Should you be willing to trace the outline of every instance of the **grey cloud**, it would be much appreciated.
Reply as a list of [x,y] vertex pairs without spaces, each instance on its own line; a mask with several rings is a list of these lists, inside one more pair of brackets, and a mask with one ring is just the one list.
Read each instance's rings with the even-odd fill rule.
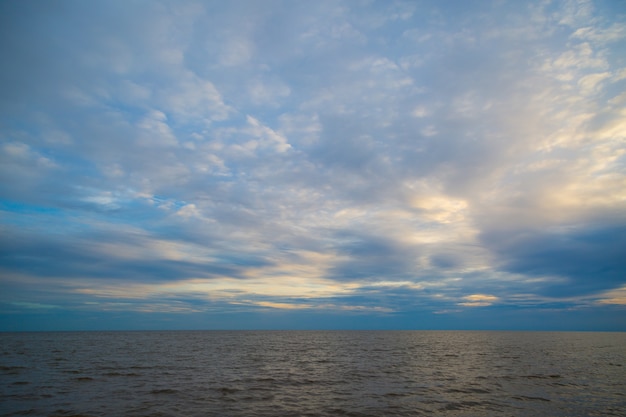
[[[500,267],[508,271],[529,276],[548,278],[548,282],[539,290],[542,294],[555,297],[565,297],[573,295],[594,294],[619,287],[624,281],[623,273],[626,268],[626,230],[622,224],[608,225],[596,225],[590,224],[566,226],[555,230],[535,230],[529,229],[486,232],[482,235],[481,239],[485,245],[497,254]],[[550,277],[557,277],[562,279],[561,283],[554,284],[550,283]]]
[[110,280],[126,280],[131,276],[133,281],[142,282],[150,282],[164,280],[182,280],[190,278],[209,278],[217,276],[240,277],[245,268],[270,265],[268,261],[257,255],[244,252],[240,253],[223,247],[224,238],[215,238],[205,232],[192,249],[218,253],[209,260],[195,256],[187,256],[193,259],[169,259],[151,255],[153,245],[160,245],[166,250],[170,245],[174,250],[177,244],[184,246],[190,242],[173,240],[171,236],[162,236],[118,230],[85,230],[80,233],[71,233],[71,228],[66,231],[61,227],[61,233],[43,233],[31,229],[42,228],[43,224],[31,224],[27,230],[5,228],[1,251],[2,267],[19,273],[68,279],[100,278]]
[[435,254],[430,257],[430,263],[435,267],[445,269],[455,268],[461,266],[462,262],[459,256],[451,253],[442,253],[444,252]]
[[383,236],[376,236],[361,232],[344,230],[337,233],[335,237],[337,242],[334,248],[340,260],[332,267],[332,278],[342,281],[384,279],[403,279],[412,278],[417,253],[413,250],[397,243]]

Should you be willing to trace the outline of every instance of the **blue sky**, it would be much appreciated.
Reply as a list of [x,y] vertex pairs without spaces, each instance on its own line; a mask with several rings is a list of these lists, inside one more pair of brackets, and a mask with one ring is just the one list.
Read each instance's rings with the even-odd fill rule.
[[23,1],[0,2],[0,330],[297,328],[626,330],[626,5],[620,1],[184,1]]

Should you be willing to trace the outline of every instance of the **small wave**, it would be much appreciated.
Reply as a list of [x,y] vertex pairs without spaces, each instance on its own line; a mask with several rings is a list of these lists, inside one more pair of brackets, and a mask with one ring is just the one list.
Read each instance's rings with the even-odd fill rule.
[[518,400],[527,401],[539,401],[550,402],[551,400],[546,398],[540,397],[529,396],[525,396],[521,395],[523,396],[517,396],[511,397]]
[[76,412],[70,410],[56,409],[53,414],[50,415],[50,417],[62,417],[60,416],[67,417],[92,417],[91,415],[79,413],[74,413]]
[[483,408],[487,407],[488,408],[493,408],[495,404],[488,401],[462,401],[460,402],[456,402],[448,403],[439,410],[444,411],[452,411],[465,410],[471,408],[479,407]]
[[0,366],[0,371],[9,373],[18,372],[26,368],[22,366]]
[[524,378],[531,379],[554,379],[561,378],[561,375],[557,374],[541,375],[543,374],[531,374],[533,375],[528,375],[524,376]]
[[452,388],[447,390],[448,393],[455,393],[476,394],[487,394],[492,393],[490,392],[492,391],[479,388],[474,388],[456,389]]
[[15,413],[12,414],[16,415],[39,415],[40,413],[40,411],[35,409],[28,409],[26,410],[21,410]]
[[274,382],[278,381],[274,378],[270,377],[263,377],[255,379],[255,382]]
[[164,394],[175,394],[179,392],[179,391],[174,389],[168,388],[164,389],[156,389],[151,391],[151,394],[159,395]]
[[136,377],[141,376],[140,374],[131,372],[132,373],[116,372],[108,372],[103,374],[104,376],[113,377],[117,376],[124,377]]
[[391,392],[383,394],[384,397],[405,397],[409,394],[404,393]]
[[237,388],[225,387],[219,387],[221,388],[217,388],[217,391],[223,394],[233,394],[237,392],[240,392],[241,390]]
[[127,368],[130,369],[153,369],[156,367],[152,366],[144,366],[137,365]]

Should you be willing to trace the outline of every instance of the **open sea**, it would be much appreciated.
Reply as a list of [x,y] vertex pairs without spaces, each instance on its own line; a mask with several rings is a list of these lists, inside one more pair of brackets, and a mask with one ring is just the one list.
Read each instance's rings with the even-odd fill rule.
[[626,333],[429,331],[151,331],[147,332],[68,332],[0,333],[0,416],[399,416],[626,416]]

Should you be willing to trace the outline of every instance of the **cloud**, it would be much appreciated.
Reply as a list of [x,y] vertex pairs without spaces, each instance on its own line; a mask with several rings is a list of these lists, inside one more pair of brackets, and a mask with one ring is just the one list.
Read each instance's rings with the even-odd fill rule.
[[498,301],[498,297],[492,295],[480,294],[474,294],[463,297],[466,301],[458,304],[458,305],[469,307],[483,307],[492,305],[494,302]]
[[625,286],[612,290],[606,293],[602,294],[602,298],[597,301],[601,304],[609,304],[622,305],[626,305],[626,288]]
[[545,3],[500,2],[479,4],[319,2],[236,2],[212,5],[190,1],[92,5],[63,1],[39,7],[25,1],[1,4],[0,53],[5,63],[0,70],[0,187],[2,304],[17,309],[41,304],[81,310],[164,312],[188,314],[288,311],[309,314],[320,312],[416,317],[438,312],[453,318],[459,312],[510,309],[511,314],[530,308],[617,308],[624,282],[625,162],[624,64],[620,54],[625,22],[614,6],[592,1]]
[[618,286],[623,278],[623,271],[626,266],[624,262],[624,228],[611,228],[597,227],[580,228],[582,227],[562,228],[554,230],[520,231],[516,233],[508,231],[503,235],[484,235],[486,245],[497,245],[495,249],[503,263],[502,267],[512,272],[545,277],[555,276],[562,278],[542,288],[545,295],[577,295],[602,291]]
[[182,74],[177,74],[175,82],[171,84],[168,90],[161,90],[163,107],[177,117],[181,123],[192,123],[197,120],[209,125],[213,121],[219,121],[227,119],[233,111],[228,105],[224,103],[221,94],[211,82],[203,79],[191,72],[183,70]]

